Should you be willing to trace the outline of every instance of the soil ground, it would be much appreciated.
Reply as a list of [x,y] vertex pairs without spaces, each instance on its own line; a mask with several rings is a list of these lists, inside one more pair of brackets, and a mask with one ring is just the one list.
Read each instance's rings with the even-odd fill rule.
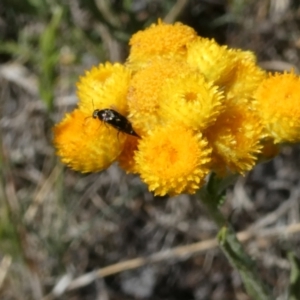
[[[186,1],[67,1],[58,2],[4,1],[0,6],[0,89],[1,171],[0,194],[0,298],[4,300],[18,299],[123,300],[135,299],[168,300],[248,300],[239,275],[232,268],[220,250],[212,245],[204,251],[179,257],[168,255],[158,263],[145,265],[132,269],[125,266],[122,271],[76,286],[70,292],[64,289],[68,280],[116,263],[201,241],[208,241],[216,236],[217,229],[202,205],[195,197],[184,195],[176,197],[154,197],[136,176],[127,175],[115,165],[99,174],[82,175],[63,167],[56,158],[52,144],[51,126],[76,105],[75,82],[86,69],[105,60],[124,60],[128,52],[127,41],[132,33],[161,18],[170,21],[178,20],[193,27],[202,36],[215,38],[219,43],[255,52],[262,67],[271,71],[298,70],[300,66],[300,4],[297,0],[225,1],[218,0]],[[222,210],[237,232],[255,228],[255,233],[244,242],[245,249],[258,263],[260,276],[272,287],[274,299],[286,299],[290,268],[287,254],[292,251],[300,258],[300,233],[296,229],[292,234],[290,225],[299,223],[300,163],[300,147],[286,145],[272,161],[259,165],[251,172],[238,180],[235,186],[228,191]],[[48,50],[41,50],[40,36],[51,19],[51,13],[60,5],[65,11],[55,41],[56,48],[49,51],[59,56],[59,62],[49,77],[54,98],[52,110],[47,109],[38,92],[39,74],[43,74],[43,63]],[[49,295],[55,286],[57,297]],[[111,9],[103,7],[102,3],[110,3]]]

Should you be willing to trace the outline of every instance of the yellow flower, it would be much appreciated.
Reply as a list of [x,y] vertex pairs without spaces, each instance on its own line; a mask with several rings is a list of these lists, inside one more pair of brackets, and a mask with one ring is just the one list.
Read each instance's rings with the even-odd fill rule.
[[[125,65],[106,63],[93,68],[85,73],[77,84],[79,101],[78,107],[54,128],[54,143],[61,160],[73,169],[83,172],[95,172],[103,170],[116,160],[127,173],[137,173],[156,195],[177,195],[181,193],[194,193],[204,184],[206,175],[213,170],[222,176],[230,172],[243,174],[248,171],[259,161],[276,155],[277,147],[275,143],[300,141],[300,106],[298,102],[300,91],[300,78],[293,73],[266,77],[266,73],[257,65],[254,53],[221,46],[214,40],[198,37],[194,29],[179,23],[172,25],[159,22],[133,35],[130,41],[130,55]],[[125,117],[141,138],[131,136],[92,116],[95,109],[113,109]],[[121,129],[125,122],[121,120],[119,124]],[[110,121],[117,123],[117,118]]]
[[142,62],[140,63],[146,62],[150,59],[157,56],[167,56],[171,55],[180,57],[186,55],[186,44],[196,38],[197,34],[194,29],[188,26],[184,25],[180,23],[170,24],[166,24],[160,21],[159,20],[158,24],[153,24],[148,28],[142,31],[138,32],[131,37],[129,44],[131,46],[129,58],[128,57],[129,62],[137,63]]
[[222,176],[226,175],[227,171],[244,174],[247,171],[251,170],[256,163],[257,157],[261,150],[260,140],[263,138],[262,127],[260,120],[256,114],[248,107],[246,102],[237,104],[227,103],[226,110],[220,114],[215,124],[207,129],[205,134],[209,143],[213,150],[212,155],[213,167],[217,173]]
[[77,84],[78,89],[77,93],[79,100],[79,108],[85,113],[91,116],[95,109],[103,109],[108,108],[117,110],[121,114],[127,114],[127,103],[126,99],[131,73],[127,68],[118,63],[114,64],[107,63],[105,64],[101,64],[97,67],[93,67],[91,70],[86,72],[85,76],[82,76]]
[[56,125],[53,130],[54,132],[54,144],[57,150],[57,155],[61,157],[62,162],[64,163],[74,170],[82,172],[97,172],[106,168],[115,161],[123,149],[126,138],[126,135],[122,134],[118,135],[116,130],[99,121],[85,114],[76,108],[71,114],[67,114],[63,121]]
[[170,122],[178,122],[189,128],[196,130],[201,130],[214,123],[222,108],[223,94],[219,91],[217,86],[215,86],[211,83],[208,83],[202,74],[195,71],[190,71],[189,73],[183,74],[179,74],[175,77],[170,79],[164,84],[162,86],[162,90],[160,94],[160,105],[159,112],[161,120],[165,120],[165,123]]
[[209,173],[208,163],[210,162],[210,155],[211,151],[207,146],[207,141],[203,138],[201,134],[194,134],[192,130],[174,124],[174,125],[158,127],[145,138],[140,141],[137,152],[135,153],[136,169],[145,183],[148,184],[150,191],[154,191],[155,195],[176,195],[182,193],[188,193],[192,194],[203,185],[205,176]]
[[250,54],[252,53],[248,51],[235,50],[231,50],[231,54],[235,54],[235,58],[233,62],[234,68],[234,72],[230,80],[225,87],[227,98],[231,99],[235,99],[235,101],[239,101],[240,98],[242,102],[245,100],[252,101],[254,93],[258,87],[261,82],[266,78],[266,72],[259,67],[256,63],[255,56]]
[[137,152],[139,139],[136,137],[128,135],[124,145],[123,151],[122,151],[117,160],[121,168],[125,170],[127,174],[128,173],[137,173],[136,168],[135,160],[134,159],[134,154],[136,150]]
[[148,66],[140,70],[133,75],[130,85],[128,95],[129,118],[132,123],[134,128],[139,132],[146,134],[150,130],[154,129],[156,125],[161,124],[164,120],[160,119],[158,112],[162,101],[168,101],[168,99],[161,99],[160,94],[162,87],[168,79],[175,77],[181,73],[185,73],[189,70],[189,66],[184,62],[176,60],[156,58]]
[[212,81],[216,84],[220,85],[224,85],[231,80],[234,70],[234,54],[225,46],[220,46],[214,39],[210,39],[199,37],[188,44],[187,61],[192,67],[196,68],[206,77],[208,81]]
[[197,68],[209,81],[213,81],[215,85],[220,85],[228,93],[227,98],[245,99],[245,97],[251,98],[258,85],[265,77],[265,72],[256,65],[256,57],[251,51],[242,51],[238,49],[230,49],[226,46],[220,46],[215,40],[199,37],[188,44],[187,61],[190,65]]
[[263,123],[267,129],[271,137],[273,137],[276,143],[291,142],[295,143],[300,141],[300,77],[296,75],[293,73],[288,73],[271,75],[261,83],[255,95],[258,113],[260,114]]

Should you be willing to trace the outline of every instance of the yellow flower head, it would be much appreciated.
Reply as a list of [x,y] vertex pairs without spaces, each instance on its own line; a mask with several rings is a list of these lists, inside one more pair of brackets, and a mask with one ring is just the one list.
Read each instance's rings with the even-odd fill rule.
[[182,193],[188,193],[193,194],[204,182],[204,177],[208,174],[209,170],[207,165],[210,161],[210,150],[207,146],[207,141],[203,138],[201,134],[194,134],[192,130],[176,125],[172,126],[157,127],[147,138],[141,140],[138,147],[138,151],[135,153],[136,169],[142,179],[156,195],[162,196],[166,194],[175,195]]
[[209,143],[213,150],[212,154],[213,166],[217,173],[224,176],[228,170],[234,173],[240,173],[242,174],[250,170],[254,166],[261,149],[260,140],[263,138],[262,127],[260,120],[254,112],[247,107],[246,103],[242,104],[228,104],[225,111],[219,116],[215,124],[207,129],[206,135]]
[[91,115],[95,109],[100,109],[111,108],[116,110],[122,114],[127,114],[127,104],[126,97],[128,90],[129,83],[131,75],[130,71],[119,63],[113,64],[107,63],[105,64],[101,64],[97,67],[93,67],[91,70],[86,72],[85,76],[82,76],[77,84],[78,89],[77,94],[80,101],[79,106],[80,110],[89,115]]
[[188,47],[187,56],[187,61],[192,67],[196,68],[205,76],[207,80],[212,81],[216,84],[223,85],[230,81],[233,73],[234,65],[234,56],[232,52],[228,50],[227,46],[220,46],[214,39],[210,39],[198,37],[198,38],[189,43]]
[[162,87],[168,79],[175,77],[179,74],[187,72],[189,69],[188,65],[184,62],[176,60],[158,58],[153,60],[146,68],[140,70],[133,75],[130,85],[128,96],[128,105],[130,113],[129,118],[132,123],[134,128],[139,132],[146,133],[151,130],[162,121],[159,117],[158,111],[162,101],[168,101],[168,99],[161,99],[160,95]]
[[[298,102],[300,91],[300,78],[293,73],[266,77],[266,73],[257,65],[255,55],[251,52],[218,45],[215,40],[199,37],[193,29],[180,23],[172,25],[159,22],[133,35],[130,41],[130,54],[125,65],[106,63],[93,68],[82,76],[77,85],[79,102],[77,108],[60,123],[54,127],[54,143],[61,160],[73,169],[83,172],[96,172],[106,168],[116,160],[126,172],[140,174],[142,179],[156,195],[194,193],[202,186],[208,173],[213,170],[224,176],[227,172],[244,173],[252,168],[259,159],[269,158],[276,154],[277,147],[275,143],[300,141],[300,106]],[[122,116],[114,115],[104,121],[91,117],[96,110],[114,109]],[[141,138],[128,135],[131,125]],[[99,115],[100,119],[104,119],[104,115]]]
[[197,130],[201,130],[214,123],[222,108],[223,95],[213,83],[208,83],[202,74],[194,70],[185,74],[179,74],[175,77],[169,80],[162,86],[162,90],[160,96],[160,110],[159,108],[160,119],[166,119],[165,123],[168,121],[181,123],[190,128]]
[[133,35],[130,40],[129,45],[131,46],[129,58],[129,62],[142,62],[147,61],[152,58],[158,56],[184,56],[186,53],[186,44],[196,38],[197,34],[191,27],[184,25],[180,23],[171,24],[167,24],[160,21],[159,20],[158,24],[153,24],[148,28]]
[[119,156],[117,160],[119,163],[120,167],[126,171],[126,173],[137,173],[136,168],[135,160],[134,159],[134,154],[136,150],[137,152],[139,139],[133,136],[128,135],[127,139],[126,139],[122,153]]
[[271,75],[261,83],[255,95],[257,108],[258,112],[262,119],[263,124],[267,129],[271,137],[273,137],[276,143],[291,142],[295,143],[300,141],[300,77],[296,75],[293,73],[288,73]]
[[250,54],[252,53],[248,51],[235,50],[231,50],[231,54],[235,54],[235,58],[233,62],[234,68],[234,72],[231,79],[227,84],[225,88],[227,94],[227,98],[234,99],[238,102],[240,98],[243,102],[246,98],[249,102],[253,100],[253,96],[260,83],[266,78],[266,72],[259,67],[256,63],[255,56]]
[[71,114],[67,114],[63,121],[62,121],[54,127],[54,144],[57,150],[57,155],[61,157],[62,162],[64,163],[74,170],[82,172],[97,172],[107,168],[110,164],[114,162],[121,152],[124,146],[126,136],[121,133],[118,137],[116,130],[93,118],[76,109]]

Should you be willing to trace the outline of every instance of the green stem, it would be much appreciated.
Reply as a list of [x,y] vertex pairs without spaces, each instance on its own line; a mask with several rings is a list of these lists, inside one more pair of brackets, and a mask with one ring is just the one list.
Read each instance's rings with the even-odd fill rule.
[[201,200],[208,210],[211,216],[219,228],[218,239],[220,247],[232,266],[239,271],[247,292],[249,296],[256,300],[265,300],[272,299],[266,285],[261,280],[258,275],[255,262],[251,258],[244,250],[235,233],[231,225],[227,221],[219,209],[219,205],[223,202],[225,188],[234,181],[235,177],[228,177],[224,179],[217,179],[213,174],[206,185],[198,193]]

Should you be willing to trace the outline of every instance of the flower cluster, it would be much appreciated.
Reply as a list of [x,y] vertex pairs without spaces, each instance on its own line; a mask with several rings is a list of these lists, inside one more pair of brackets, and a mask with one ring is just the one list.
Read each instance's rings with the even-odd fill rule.
[[[293,73],[269,75],[257,65],[256,58],[252,52],[220,46],[215,40],[201,37],[191,28],[179,23],[171,25],[160,21],[148,28],[133,35],[130,41],[130,53],[126,64],[117,64],[105,63],[93,68],[81,77],[77,85],[79,102],[77,108],[65,117],[63,121],[54,127],[54,144],[63,162],[73,169],[82,172],[95,172],[103,170],[116,161],[127,172],[139,174],[141,178],[156,195],[194,193],[202,186],[208,173],[214,171],[220,176],[225,176],[229,173],[243,174],[252,169],[259,160],[270,158],[277,154],[279,144],[289,142],[297,143],[300,139],[300,78]],[[113,111],[112,116],[107,119],[94,113],[96,108],[98,112]]]

